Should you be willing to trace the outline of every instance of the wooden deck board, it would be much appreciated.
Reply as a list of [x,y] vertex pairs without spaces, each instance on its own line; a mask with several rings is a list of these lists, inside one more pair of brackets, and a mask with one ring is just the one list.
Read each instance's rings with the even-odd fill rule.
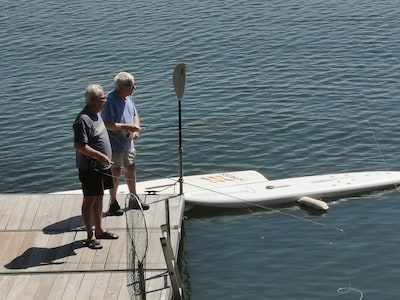
[[91,293],[90,298],[86,298],[88,299],[92,299],[96,300],[101,299],[105,299],[104,295],[106,294],[108,283],[110,279],[111,275],[111,273],[97,273],[96,276],[96,284]]
[[55,284],[57,277],[58,276],[46,275],[38,275],[39,277],[37,280],[33,281],[35,285],[38,280],[37,288],[38,287],[33,299],[37,300],[42,299],[52,299],[50,296],[51,291]]
[[59,274],[54,277],[56,277],[56,281],[55,279],[54,284],[50,292],[48,299],[64,299],[63,296],[71,276],[73,275],[66,273],[68,274]]
[[[1,201],[3,202],[1,207],[0,216],[0,230],[6,230],[7,226],[8,223],[12,213],[12,211],[14,207],[18,202],[19,195],[15,197],[17,198],[13,201]],[[9,194],[8,196],[7,194],[8,198],[10,198]]]
[[[103,219],[106,229],[119,234],[119,240],[102,240],[103,249],[96,251],[83,246],[83,241],[87,238],[80,213],[82,200],[82,195],[18,194],[0,194],[0,291],[0,300],[47,299],[129,299],[129,292],[126,285],[127,267],[127,233],[125,216],[118,217],[105,215]],[[164,300],[171,298],[169,279],[165,275],[167,271],[160,242],[161,233],[160,226],[165,223],[165,207],[164,200],[169,195],[140,195],[151,206],[145,213],[149,242],[146,266],[146,274],[147,300]],[[181,226],[184,206],[182,197],[175,197],[170,201],[171,239],[173,248],[176,252],[179,246]],[[121,206],[125,206],[125,195],[118,195],[118,200]],[[103,211],[107,211],[109,203],[106,195],[103,204]]]

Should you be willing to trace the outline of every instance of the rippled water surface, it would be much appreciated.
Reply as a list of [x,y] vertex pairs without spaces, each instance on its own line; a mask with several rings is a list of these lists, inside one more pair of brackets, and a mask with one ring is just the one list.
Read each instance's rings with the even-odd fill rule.
[[[172,86],[172,70],[178,62],[187,64],[185,95],[182,102],[184,130],[184,170],[186,175],[250,169],[257,170],[270,179],[335,172],[374,170],[399,170],[399,138],[400,10],[399,1],[292,1],[127,1],[6,1],[1,1],[0,22],[0,117],[0,193],[44,193],[79,188],[72,144],[72,121],[83,105],[83,91],[89,83],[98,82],[108,90],[113,88],[112,77],[122,69],[134,73],[138,86],[135,97],[145,130],[137,143],[139,180],[178,175],[177,99]],[[187,297],[191,299],[396,299],[400,293],[399,283],[398,191],[393,191],[330,204],[329,214],[320,216],[295,208],[236,211],[194,211],[187,215],[183,245],[182,269]]]

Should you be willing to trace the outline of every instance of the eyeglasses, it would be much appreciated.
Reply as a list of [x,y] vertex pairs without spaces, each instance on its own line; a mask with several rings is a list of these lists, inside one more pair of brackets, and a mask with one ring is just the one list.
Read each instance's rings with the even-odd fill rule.
[[97,99],[101,100],[102,102],[106,102],[107,100],[107,98],[105,97],[98,97]]
[[136,83],[131,84],[133,83],[129,83],[125,85],[127,86],[125,87],[129,87],[131,89],[135,90],[136,88]]

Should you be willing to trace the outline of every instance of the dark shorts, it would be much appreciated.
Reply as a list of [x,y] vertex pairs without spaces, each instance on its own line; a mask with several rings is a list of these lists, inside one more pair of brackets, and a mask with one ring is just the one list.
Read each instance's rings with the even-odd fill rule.
[[100,196],[104,195],[104,190],[109,189],[113,187],[113,180],[110,169],[108,169],[101,172],[93,170],[79,170],[79,178],[82,184],[82,190],[84,196]]

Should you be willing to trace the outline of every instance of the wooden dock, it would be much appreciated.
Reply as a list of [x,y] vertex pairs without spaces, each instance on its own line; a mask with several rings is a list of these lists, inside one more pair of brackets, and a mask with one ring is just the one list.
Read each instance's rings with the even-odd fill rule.
[[[130,299],[126,277],[129,270],[127,264],[127,245],[126,216],[104,216],[103,221],[106,229],[119,234],[119,240],[102,240],[103,250],[92,250],[83,245],[86,235],[81,216],[82,195],[38,194],[0,194],[0,299],[14,300],[35,299],[85,299],[118,299],[122,300]],[[140,195],[150,206],[150,210],[144,211],[149,235],[149,246],[147,254],[145,274],[146,280],[146,299],[151,300],[168,300],[172,298],[171,284],[160,240],[162,233],[160,226],[166,223],[165,199],[169,197],[171,235],[170,239],[175,258],[177,260],[184,208],[183,196],[159,195]],[[103,212],[107,210],[109,198],[105,195]],[[125,203],[125,195],[118,195],[121,206]]]

